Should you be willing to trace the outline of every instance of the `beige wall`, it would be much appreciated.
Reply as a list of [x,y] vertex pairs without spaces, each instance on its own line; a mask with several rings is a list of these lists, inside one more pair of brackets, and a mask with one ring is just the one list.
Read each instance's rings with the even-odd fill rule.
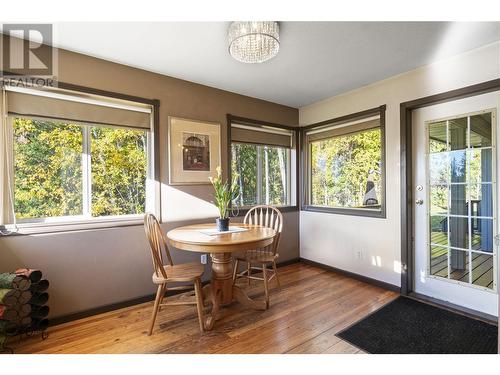
[[[383,219],[301,211],[300,226],[301,257],[400,286],[400,183],[400,103],[490,80],[500,78],[500,41],[455,57],[337,96],[322,101],[299,109],[300,125],[306,125],[357,112],[386,104],[386,178],[387,218]],[[361,259],[356,256],[358,252],[362,253]]]
[[[288,107],[125,66],[60,49],[58,78],[62,82],[152,99],[160,99],[160,151],[162,216],[165,230],[187,223],[210,221],[216,216],[216,210],[210,203],[212,198],[210,186],[168,186],[167,118],[173,116],[221,123],[222,167],[227,169],[226,117],[228,113],[239,116],[294,126],[298,124],[298,110]],[[4,237],[0,238],[0,271],[6,271],[25,266],[42,269],[51,283],[50,296],[51,317],[61,316],[150,294],[155,291],[151,281],[152,266],[142,226],[127,227],[51,234]],[[291,212],[284,215],[284,231],[280,247],[280,262],[299,257],[299,212]],[[176,262],[199,261],[199,255],[174,250],[173,257]]]

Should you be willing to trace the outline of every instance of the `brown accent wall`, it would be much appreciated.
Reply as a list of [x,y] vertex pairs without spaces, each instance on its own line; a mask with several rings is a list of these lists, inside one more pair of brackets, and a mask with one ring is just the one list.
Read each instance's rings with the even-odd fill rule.
[[[238,116],[294,126],[298,125],[298,110],[269,102],[126,66],[60,49],[58,78],[62,82],[142,97],[160,100],[160,157],[163,225],[165,230],[189,223],[213,220],[213,210],[208,203],[211,199],[211,189],[209,185],[197,186],[168,186],[168,165],[167,130],[168,116],[173,116],[221,123],[222,169],[227,169],[226,117],[228,113]],[[147,295],[155,292],[151,279],[152,268],[148,247],[142,226],[126,227],[39,235],[0,237],[0,272],[26,266],[42,269],[50,280],[50,296],[51,317],[58,317]],[[284,216],[284,227],[280,250],[280,262],[299,257],[299,212],[286,212]],[[199,254],[173,250],[173,257],[176,262],[194,261],[199,262]],[[193,210],[190,205],[199,208]]]

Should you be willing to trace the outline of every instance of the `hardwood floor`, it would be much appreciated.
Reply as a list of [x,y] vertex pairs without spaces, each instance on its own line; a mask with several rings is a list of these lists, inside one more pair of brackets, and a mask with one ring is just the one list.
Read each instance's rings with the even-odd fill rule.
[[[265,311],[249,310],[235,303],[225,308],[224,317],[216,323],[213,331],[200,334],[198,326],[196,308],[192,306],[172,306],[159,311],[152,337],[146,333],[152,309],[152,302],[126,308],[55,326],[49,329],[49,337],[45,340],[35,337],[11,344],[16,353],[296,353],[360,353],[361,351],[335,336],[336,333],[397,297],[397,293],[376,287],[351,278],[301,263],[279,268],[282,291],[278,291],[275,283],[271,283],[270,308]],[[263,284],[253,282],[250,295],[263,299]],[[239,280],[242,285],[247,281]]]

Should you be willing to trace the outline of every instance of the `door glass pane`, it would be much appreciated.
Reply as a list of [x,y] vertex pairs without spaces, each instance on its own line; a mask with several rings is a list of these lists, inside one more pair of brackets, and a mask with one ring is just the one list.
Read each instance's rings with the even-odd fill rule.
[[467,178],[466,169],[466,150],[461,150],[459,151],[453,151],[449,153],[450,177],[450,183],[462,183],[466,182],[466,176]]
[[470,146],[473,148],[485,147],[489,147],[493,144],[491,142],[492,138],[491,113],[487,113],[471,116],[470,121]]
[[472,221],[472,249],[487,252],[493,252],[493,219],[476,219]]
[[486,113],[462,117],[428,124],[429,137],[428,174],[430,242],[429,270],[432,275],[489,288],[493,288],[494,261],[492,256],[493,250],[493,239],[495,235],[493,221],[494,182],[493,173],[493,158],[492,113]]
[[431,243],[444,246],[448,246],[448,235],[447,230],[448,232],[447,217],[445,216],[431,216],[430,219]]
[[463,150],[467,148],[467,117],[463,117],[465,118],[461,118],[450,120],[448,126],[449,141],[451,150]]
[[464,282],[469,283],[469,252],[460,250],[450,249],[450,279]]
[[489,149],[473,149],[468,152],[469,163],[470,173],[470,183],[492,182],[492,152],[491,148]]
[[448,211],[448,187],[445,185],[435,185],[430,187],[430,206],[431,204],[430,210],[432,215],[436,214],[443,215],[447,215]]
[[467,216],[468,212],[468,208],[466,203],[467,199],[467,185],[463,184],[451,184],[450,187],[450,215],[458,215]]
[[431,275],[444,277],[447,278],[448,276],[448,248],[446,247],[435,246],[431,246],[430,272]]
[[493,207],[492,192],[493,184],[471,184],[467,186],[468,192],[468,202],[471,206],[471,216],[475,217],[479,216],[488,217],[492,217],[493,213]]
[[449,238],[450,246],[456,248],[465,249],[469,249],[469,237],[468,218],[456,217],[449,217]]
[[494,259],[492,255],[481,254],[477,253],[472,253],[472,284],[485,287],[492,289],[493,287],[493,263]]
[[429,168],[430,184],[447,184],[448,180],[448,153],[438,153],[434,154],[429,154]]
[[447,140],[446,127],[447,129],[446,121],[441,121],[443,122],[438,122],[429,124],[429,153],[437,153],[441,152],[448,151],[447,144]]

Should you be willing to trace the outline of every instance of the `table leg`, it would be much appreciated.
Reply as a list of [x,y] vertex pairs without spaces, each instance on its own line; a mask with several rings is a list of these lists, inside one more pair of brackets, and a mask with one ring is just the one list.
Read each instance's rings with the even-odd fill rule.
[[205,330],[209,330],[213,329],[214,323],[218,319],[221,305],[226,305],[230,303],[235,299],[240,303],[247,307],[259,310],[266,310],[267,306],[265,301],[252,300],[239,286],[234,286],[232,281],[233,271],[232,257],[230,253],[211,253],[212,265],[212,277],[211,284],[204,287],[203,290],[206,297],[212,304],[212,312],[206,317],[205,324]]
[[236,300],[241,304],[247,307],[258,310],[265,310],[267,309],[267,305],[266,301],[254,300],[249,297],[248,296],[243,289],[238,286],[235,285],[233,288],[233,294]]
[[205,330],[212,330],[215,322],[219,318],[220,306],[228,304],[233,301],[232,280],[232,258],[230,253],[216,253],[211,254],[212,264],[212,278],[211,283],[203,288],[206,299],[212,303],[212,308],[211,313],[205,318]]
[[212,330],[215,322],[218,317],[220,309],[220,304],[219,302],[220,294],[213,290],[212,285],[206,285],[203,289],[203,293],[206,300],[211,301],[212,307],[210,314],[205,316],[204,329],[207,330]]
[[233,271],[232,264],[232,258],[231,253],[215,253],[211,254],[212,262],[212,282],[211,280],[212,289],[218,293],[220,293],[220,297],[219,302],[223,305],[231,303],[233,301],[232,282],[232,275]]

